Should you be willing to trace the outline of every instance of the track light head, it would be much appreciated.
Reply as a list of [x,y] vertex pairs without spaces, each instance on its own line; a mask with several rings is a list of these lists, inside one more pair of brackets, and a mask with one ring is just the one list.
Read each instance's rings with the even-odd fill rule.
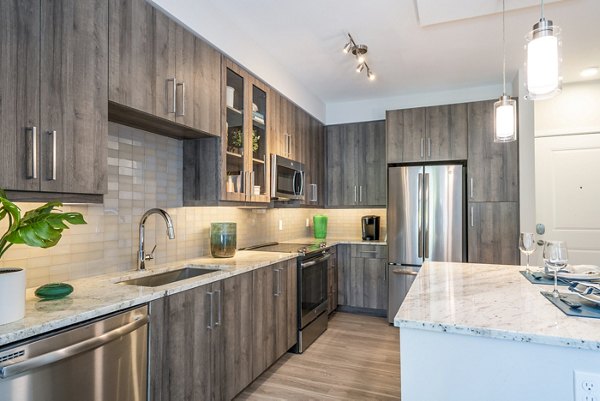
[[369,80],[373,80],[375,79],[375,75],[369,68],[367,71],[367,76]]
[[343,52],[347,54],[348,53],[349,53],[352,48],[352,42],[348,42],[345,46],[344,45]]
[[356,72],[359,73],[363,71],[365,67],[365,65],[363,61],[361,64],[360,62],[356,68]]

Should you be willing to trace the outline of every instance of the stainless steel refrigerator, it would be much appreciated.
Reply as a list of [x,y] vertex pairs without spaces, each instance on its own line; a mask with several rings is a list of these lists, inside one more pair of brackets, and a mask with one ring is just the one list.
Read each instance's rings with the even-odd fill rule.
[[388,304],[388,319],[391,323],[424,261],[440,261],[461,262],[466,259],[466,235],[464,217],[465,206],[464,199],[464,183],[463,166],[459,164],[447,165],[423,165],[390,167],[388,171],[388,201],[387,224],[389,295]]

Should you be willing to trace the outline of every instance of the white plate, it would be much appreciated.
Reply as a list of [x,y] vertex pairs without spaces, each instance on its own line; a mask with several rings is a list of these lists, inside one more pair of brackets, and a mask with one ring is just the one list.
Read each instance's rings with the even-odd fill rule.
[[595,294],[591,294],[585,295],[578,293],[576,293],[578,296],[584,299],[594,303],[598,305],[600,305],[600,295]]
[[[557,277],[569,280],[589,280],[591,281],[600,280],[600,267],[593,265],[567,265],[567,268],[562,271],[558,271]],[[549,277],[554,277],[554,273],[548,270],[544,273]]]

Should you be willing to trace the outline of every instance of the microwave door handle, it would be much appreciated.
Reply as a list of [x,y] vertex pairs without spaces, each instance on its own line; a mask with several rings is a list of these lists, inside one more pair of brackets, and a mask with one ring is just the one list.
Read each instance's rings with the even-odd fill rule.
[[297,171],[294,171],[292,182],[292,190],[294,195],[296,195],[296,179]]
[[302,195],[304,192],[304,187],[305,175],[304,171],[303,171],[299,173],[301,181],[300,182],[300,187],[298,195]]

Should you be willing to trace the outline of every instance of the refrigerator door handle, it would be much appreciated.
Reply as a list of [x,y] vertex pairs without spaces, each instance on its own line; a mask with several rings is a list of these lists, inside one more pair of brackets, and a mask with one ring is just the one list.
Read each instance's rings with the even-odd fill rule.
[[429,258],[429,180],[430,174],[426,173],[424,177],[424,232],[423,236],[424,248],[424,258]]
[[423,174],[419,172],[418,177],[418,192],[417,212],[418,220],[418,257],[421,258],[423,257],[423,244],[422,225],[423,219],[422,212],[423,200],[422,202],[423,186]]

